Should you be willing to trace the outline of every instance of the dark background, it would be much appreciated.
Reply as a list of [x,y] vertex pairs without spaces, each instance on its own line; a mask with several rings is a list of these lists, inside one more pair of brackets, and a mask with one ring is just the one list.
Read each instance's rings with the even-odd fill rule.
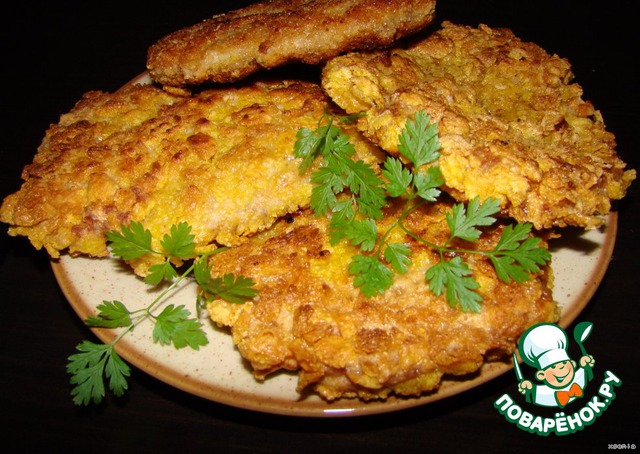
[[[608,451],[608,444],[640,443],[638,424],[638,252],[638,182],[618,206],[619,230],[613,258],[601,287],[576,322],[591,321],[596,325],[588,344],[596,362],[596,387],[606,369],[614,372],[623,382],[612,405],[594,424],[573,435],[542,437],[521,431],[498,414],[492,405],[503,393],[516,394],[516,382],[511,372],[471,391],[440,402],[400,412],[347,419],[312,419],[269,415],[227,407],[186,394],[134,369],[127,398],[89,409],[73,406],[65,366],[78,341],[92,336],[71,309],[57,285],[44,252],[34,250],[25,239],[0,235],[0,424],[4,432],[3,452],[80,451],[168,452],[178,450],[221,452],[472,452],[559,452],[563,449],[596,452]],[[0,103],[0,198],[19,189],[21,167],[30,162],[47,127],[72,107],[84,92],[95,89],[113,91],[144,70],[146,49],[164,34],[249,2],[136,2],[15,2],[12,13],[4,10],[0,41],[1,74]],[[570,60],[587,97],[601,110],[609,129],[617,135],[619,154],[634,168],[640,168],[638,153],[639,116],[637,15],[632,12],[632,1],[439,1],[437,19],[475,26],[479,23],[512,28],[516,34]]]

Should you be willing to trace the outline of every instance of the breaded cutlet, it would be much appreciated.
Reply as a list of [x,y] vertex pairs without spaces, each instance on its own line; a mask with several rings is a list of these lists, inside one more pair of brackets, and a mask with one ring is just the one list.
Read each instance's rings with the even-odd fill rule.
[[551,55],[535,44],[524,42],[507,29],[497,29],[482,25],[476,28],[445,22],[441,29],[409,48],[367,53],[353,53],[330,60],[323,69],[322,86],[334,101],[349,113],[365,112],[357,124],[366,136],[389,152],[397,153],[398,136],[407,118],[424,109],[438,125],[442,147],[439,163],[447,191],[461,202],[476,198],[499,198],[505,214],[523,222],[532,222],[537,229],[571,226],[591,228],[601,225],[611,208],[611,200],[621,199],[636,175],[617,155],[614,135],[606,129],[602,116],[589,101],[582,100],[583,90],[573,79],[569,61],[556,55]]
[[[207,307],[211,319],[219,325],[228,326],[240,353],[250,364],[256,377],[261,380],[280,370],[297,371],[299,392],[315,391],[326,400],[344,398],[379,399],[391,395],[414,396],[437,389],[443,376],[473,375],[486,361],[498,360],[513,352],[518,338],[530,326],[539,322],[558,320],[558,307],[552,296],[551,267],[545,266],[527,282],[507,284],[499,280],[489,260],[477,255],[468,255],[467,262],[481,286],[478,291],[483,298],[480,313],[464,312],[457,307],[452,308],[443,295],[436,297],[425,281],[425,270],[438,263],[438,253],[416,240],[409,239],[406,244],[411,250],[413,264],[406,274],[398,275],[392,287],[382,294],[367,299],[355,285],[349,271],[350,259],[359,251],[346,241],[332,244],[328,232],[329,220],[305,210],[280,220],[270,229],[255,236],[244,244],[210,258],[213,278],[231,273],[253,277],[259,295],[242,305],[215,299]],[[407,227],[426,241],[442,244],[450,237],[444,214],[451,209],[451,202],[438,202],[424,205],[405,220]],[[478,242],[463,247],[489,251],[496,245],[504,226],[486,229]],[[404,201],[387,206],[380,232],[398,219]]]
[[378,48],[391,45],[398,39],[422,29],[433,20],[436,0],[274,0],[254,4],[241,9],[218,15],[194,25],[168,34],[148,49],[147,66],[153,79],[161,84],[173,86],[196,85],[205,82],[234,82],[262,69],[268,69],[294,62],[316,64],[347,51]]
[[[154,86],[132,85],[114,93],[90,92],[68,113],[61,116],[59,123],[50,127],[32,162],[23,171],[24,183],[18,191],[6,197],[0,209],[0,221],[9,224],[9,234],[26,236],[37,249],[44,247],[54,259],[64,251],[74,255],[104,256],[108,254],[105,233],[135,221],[143,224],[157,242],[175,224],[186,222],[191,225],[198,251],[218,245],[235,245],[243,242],[245,237],[268,227],[279,217],[309,204],[312,187],[308,174],[300,174],[300,160],[292,156],[298,130],[303,127],[314,129],[332,106],[317,84],[282,81],[235,88],[211,89],[189,97],[173,96]],[[380,150],[366,141],[353,129],[350,134],[360,158],[370,162],[379,160]],[[134,267],[142,275],[149,264],[147,256]]]

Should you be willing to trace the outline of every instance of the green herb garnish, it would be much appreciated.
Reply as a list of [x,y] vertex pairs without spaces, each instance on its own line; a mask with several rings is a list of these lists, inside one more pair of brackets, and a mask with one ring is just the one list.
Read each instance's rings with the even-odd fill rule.
[[[299,131],[294,151],[295,157],[302,158],[301,171],[306,171],[317,157],[323,157],[322,166],[311,174],[311,180],[315,185],[312,193],[311,208],[318,215],[331,214],[330,231],[332,244],[345,240],[358,247],[361,252],[353,257],[348,271],[354,276],[354,284],[368,297],[383,293],[393,284],[395,273],[405,273],[411,265],[410,249],[406,244],[387,240],[394,229],[401,229],[405,234],[439,252],[440,262],[425,272],[425,278],[432,292],[437,296],[444,294],[451,307],[459,306],[463,311],[479,312],[482,297],[476,291],[480,286],[459,253],[483,255],[489,257],[501,281],[522,283],[530,279],[530,273],[538,272],[551,258],[548,250],[540,245],[540,239],[529,236],[531,224],[521,223],[506,227],[493,251],[463,250],[450,247],[456,237],[469,242],[476,242],[482,233],[479,228],[493,225],[500,208],[498,199],[489,198],[482,202],[476,197],[467,204],[456,203],[446,217],[451,237],[443,244],[434,244],[422,238],[406,227],[403,221],[423,204],[436,201],[441,194],[440,187],[445,183],[439,168],[432,163],[439,158],[440,145],[437,126],[424,111],[420,111],[408,120],[399,138],[398,150],[407,163],[400,158],[390,157],[384,162],[380,176],[369,164],[351,159],[355,150],[349,140],[334,123],[334,116],[322,120],[327,123],[314,130],[304,128]],[[378,232],[378,222],[389,199],[403,197],[406,201],[401,216],[384,232]]]
[[[196,350],[209,343],[201,323],[182,305],[169,304],[161,310],[157,311],[168,295],[179,283],[192,274],[201,289],[196,304],[201,305],[213,298],[221,298],[234,303],[241,303],[257,294],[254,281],[249,278],[228,274],[221,278],[212,278],[210,268],[207,263],[207,257],[225,249],[221,248],[204,254],[198,254],[195,250],[194,236],[189,225],[185,222],[172,226],[169,233],[165,234],[160,243],[162,251],[153,250],[151,232],[135,221],[126,226],[122,226],[120,232],[112,231],[105,234],[113,255],[128,261],[150,255],[161,257],[161,263],[150,266],[148,275],[143,280],[148,284],[155,287],[164,282],[170,283],[153,300],[148,306],[131,312],[121,301],[105,301],[97,307],[99,313],[86,319],[87,326],[105,328],[125,328],[110,344],[98,344],[86,340],[77,345],[77,352],[68,358],[67,371],[71,376],[70,381],[74,387],[71,392],[75,405],[86,405],[101,402],[106,395],[105,382],[106,377],[109,390],[116,396],[122,396],[128,387],[126,378],[130,376],[130,368],[116,352],[115,347],[120,340],[142,322],[148,320],[155,324],[152,334],[153,341],[162,345],[172,345],[177,349],[188,347]],[[193,259],[193,263],[180,273],[173,262]]]

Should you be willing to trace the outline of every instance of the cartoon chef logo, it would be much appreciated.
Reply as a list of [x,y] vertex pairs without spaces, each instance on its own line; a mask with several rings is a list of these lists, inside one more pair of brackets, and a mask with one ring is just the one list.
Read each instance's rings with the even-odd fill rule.
[[581,351],[582,355],[578,362],[571,359],[568,352],[568,337],[565,331],[556,325],[547,323],[536,324],[521,336],[518,348],[522,361],[536,370],[535,377],[540,383],[536,384],[524,378],[515,353],[513,360],[517,378],[519,382],[518,391],[525,396],[527,402],[546,407],[564,407],[575,400],[583,397],[585,388],[593,376],[594,358],[586,352],[583,343],[589,335],[593,325],[587,321],[576,325],[574,332],[574,338]]
[[[543,436],[572,434],[591,426],[609,407],[616,399],[615,388],[620,387],[623,381],[611,370],[605,370],[600,384],[595,384],[585,393],[587,385],[594,380],[594,357],[586,352],[584,342],[593,331],[593,323],[583,322],[576,325],[573,332],[574,342],[570,345],[579,347],[581,353],[578,361],[574,361],[571,356],[577,357],[576,348],[568,349],[569,341],[567,334],[562,328],[550,323],[541,323],[533,326],[523,334],[513,355],[514,368],[518,382],[518,390],[524,397],[528,403],[545,408],[537,411],[521,407],[517,400],[505,393],[494,401],[494,408],[510,423],[527,432]],[[525,379],[518,361],[518,353],[523,363],[534,369],[530,379]]]

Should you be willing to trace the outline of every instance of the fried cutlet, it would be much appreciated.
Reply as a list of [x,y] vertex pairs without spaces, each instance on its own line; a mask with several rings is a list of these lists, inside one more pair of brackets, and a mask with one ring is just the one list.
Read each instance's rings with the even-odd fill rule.
[[[208,90],[190,97],[179,97],[152,86],[132,85],[115,93],[91,92],[49,129],[33,161],[23,172],[24,183],[18,192],[6,197],[0,209],[0,220],[10,225],[8,234],[27,236],[36,248],[44,247],[53,258],[63,251],[92,256],[104,256],[108,253],[104,233],[136,220],[152,232],[154,239],[161,239],[174,223],[189,222],[200,251],[213,244],[234,245],[242,242],[246,236],[270,226],[278,217],[308,205],[312,188],[308,175],[299,172],[300,161],[292,156],[296,135],[301,126],[315,129],[331,105],[317,84],[298,82],[273,82],[233,89]],[[379,161],[380,149],[350,133],[360,159]],[[147,264],[144,260],[134,267],[143,274]]]
[[292,62],[316,64],[347,51],[376,48],[391,45],[395,40],[424,28],[433,20],[436,0],[276,0],[259,3],[224,14],[218,15],[190,27],[173,32],[152,45],[148,51],[147,66],[153,79],[160,83],[171,86],[195,85],[205,82],[234,82],[264,68],[268,69]]
[[[425,270],[437,263],[438,254],[417,241],[406,238],[413,264],[407,273],[397,277],[395,283],[382,295],[366,299],[355,286],[348,270],[350,259],[358,251],[346,241],[332,246],[328,234],[328,218],[315,216],[306,210],[294,215],[286,216],[272,227],[239,247],[230,249],[209,259],[214,277],[228,272],[250,276],[257,282],[259,295],[249,302],[236,304],[214,299],[207,307],[211,319],[219,325],[228,326],[240,353],[252,367],[256,377],[261,380],[280,369],[298,371],[298,388],[300,392],[313,390],[326,399],[350,398],[377,399],[391,394],[413,396],[436,389],[445,375],[463,375],[475,373],[485,361],[495,360],[513,351],[518,338],[527,327],[542,321],[556,321],[559,312],[552,297],[550,268],[546,267],[524,284],[506,284],[498,280],[490,261],[477,255],[467,256],[469,265],[481,286],[479,291],[484,299],[480,313],[463,312],[449,305],[444,296],[436,297],[429,289],[424,276]],[[426,205],[409,216],[405,225],[426,240],[443,244],[450,234],[444,217],[451,207],[451,203],[439,202]],[[504,226],[487,229],[478,243],[462,246],[487,250],[495,246]],[[387,207],[381,231],[396,220],[401,211],[396,203]]]
[[350,113],[365,111],[358,124],[366,136],[391,153],[397,153],[398,136],[407,118],[419,110],[425,110],[438,124],[442,146],[439,164],[449,193],[464,203],[477,196],[499,198],[506,214],[520,221],[533,223],[536,228],[575,226],[590,228],[600,225],[611,207],[611,200],[622,198],[635,175],[617,155],[614,135],[606,130],[602,116],[591,103],[582,99],[583,90],[574,82],[568,60],[547,53],[536,44],[523,42],[508,29],[493,29],[483,25],[476,28],[445,23],[442,28],[410,48],[340,56],[328,62],[323,71],[322,85],[335,102]]

